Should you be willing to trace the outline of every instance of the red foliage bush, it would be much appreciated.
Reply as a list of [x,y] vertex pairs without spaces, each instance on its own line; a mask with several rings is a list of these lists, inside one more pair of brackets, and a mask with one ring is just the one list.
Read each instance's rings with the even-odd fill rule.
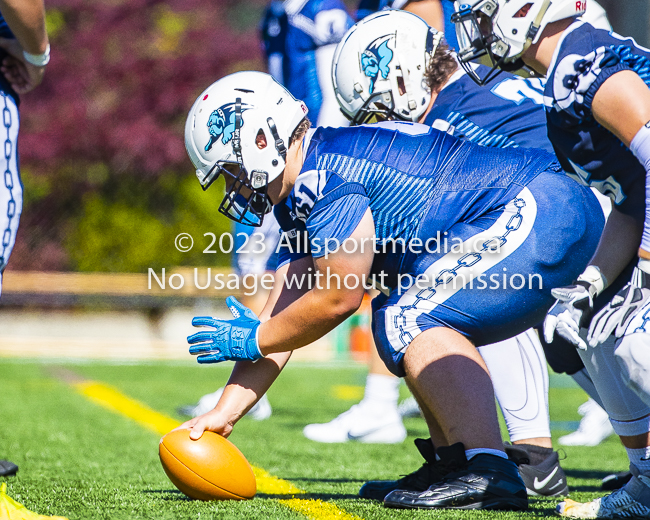
[[164,190],[162,177],[192,175],[192,168],[184,150],[183,129],[187,113],[197,95],[213,81],[236,70],[264,68],[256,28],[265,0],[48,0],[47,9],[52,55],[43,84],[22,98],[19,147],[26,201],[16,246],[9,269],[75,269],[65,248],[66,238],[83,217],[85,195],[98,195],[110,202],[119,198],[127,185],[129,192],[148,192],[143,199],[156,217],[164,221],[166,208],[157,202],[156,190]]
[[49,175],[65,163],[104,162],[115,172],[132,172],[154,177],[165,169],[187,168],[182,133],[185,116],[196,96],[211,82],[243,65],[261,67],[259,45],[254,26],[242,32],[234,31],[229,22],[234,10],[251,9],[250,3],[198,0],[116,0],[112,1],[52,0],[48,2],[49,18],[62,18],[63,23],[52,31],[52,57],[44,84],[23,99],[22,113],[21,159],[32,169]]

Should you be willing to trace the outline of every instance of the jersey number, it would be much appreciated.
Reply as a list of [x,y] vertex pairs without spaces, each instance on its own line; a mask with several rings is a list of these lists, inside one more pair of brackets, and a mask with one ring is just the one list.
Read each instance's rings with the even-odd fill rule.
[[591,180],[591,174],[569,159],[569,161],[576,173],[567,172],[567,175],[581,184],[597,190],[604,195],[610,198],[616,205],[620,205],[627,197],[624,193],[620,184],[611,176],[604,180]]
[[525,101],[529,100],[536,104],[543,105],[544,82],[538,78],[531,78],[527,79],[519,78],[508,78],[494,86],[491,90],[492,93],[503,99],[511,101],[519,105]]

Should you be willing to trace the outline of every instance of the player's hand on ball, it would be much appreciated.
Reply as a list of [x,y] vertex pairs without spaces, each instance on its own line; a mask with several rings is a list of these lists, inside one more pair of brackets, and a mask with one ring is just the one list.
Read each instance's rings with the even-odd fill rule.
[[252,311],[230,296],[225,300],[234,318],[233,320],[222,320],[210,317],[195,317],[192,321],[192,325],[199,327],[210,327],[214,329],[198,332],[188,337],[188,342],[191,346],[189,350],[190,354],[198,355],[197,362],[202,363],[216,363],[229,360],[256,360],[263,357],[259,348],[256,335],[261,321]]
[[175,429],[191,429],[190,438],[194,440],[200,439],[204,432],[205,431],[211,431],[219,434],[226,438],[229,436],[232,431],[233,427],[232,423],[224,419],[223,414],[214,409],[205,414],[187,421]]
[[636,267],[631,281],[617,293],[610,303],[601,310],[593,319],[590,326],[587,339],[590,346],[594,347],[603,342],[614,332],[617,339],[623,336],[627,327],[637,312],[650,298],[650,290],[643,287],[644,274]]
[[580,349],[587,349],[586,343],[580,338],[579,333],[581,322],[593,308],[593,300],[588,290],[580,284],[571,286],[552,289],[551,293],[557,300],[555,304],[550,309],[545,319],[543,327],[545,339],[547,343],[551,343],[556,332],[562,337]]

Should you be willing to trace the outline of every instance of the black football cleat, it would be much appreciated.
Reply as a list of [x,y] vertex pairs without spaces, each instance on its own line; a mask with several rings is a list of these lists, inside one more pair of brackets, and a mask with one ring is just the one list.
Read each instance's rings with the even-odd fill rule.
[[413,491],[424,491],[432,484],[443,479],[446,474],[456,469],[453,461],[465,457],[461,443],[450,447],[442,447],[438,449],[438,454],[441,460],[436,460],[436,454],[434,446],[430,439],[415,439],[415,445],[425,461],[419,469],[397,480],[381,481],[369,481],[362,486],[358,497],[383,501],[385,496],[392,491],[397,489]]
[[542,448],[534,446],[521,445],[504,445],[505,450],[508,456],[518,467],[520,475],[526,486],[528,496],[561,496],[569,494],[566,475],[559,462],[558,452],[554,451],[550,448]]
[[601,490],[606,491],[614,491],[623,487],[630,481],[632,477],[632,472],[626,471],[606,476],[602,481]]
[[514,510],[525,510],[528,506],[528,498],[525,485],[519,475],[516,464],[510,460],[489,454],[480,454],[473,457],[460,471],[448,474],[442,481],[432,485],[424,492],[397,490],[391,492],[384,498],[384,505],[391,508],[430,509],[446,508],[457,509]]
[[17,465],[11,462],[4,460],[0,460],[0,477],[15,476],[19,468]]

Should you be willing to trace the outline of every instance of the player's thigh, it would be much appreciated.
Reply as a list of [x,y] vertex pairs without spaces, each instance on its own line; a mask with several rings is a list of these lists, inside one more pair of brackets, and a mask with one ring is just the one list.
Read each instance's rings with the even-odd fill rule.
[[[550,289],[569,284],[580,274],[595,251],[602,228],[602,213],[592,195],[569,179],[558,175],[551,175],[535,186],[525,188],[501,210],[469,223],[459,223],[450,230],[449,237],[462,237],[464,249],[441,254],[423,255],[413,272],[430,285],[424,288],[415,281],[407,288],[400,285],[374,314],[375,337],[381,357],[394,374],[403,375],[403,356],[411,341],[423,331],[435,327],[447,327],[462,333],[478,346],[493,343],[516,335],[540,322],[553,301]],[[558,211],[553,199],[561,196],[557,192],[572,199],[577,207],[566,215]],[[485,244],[498,243],[500,248],[492,252],[485,250]]]

